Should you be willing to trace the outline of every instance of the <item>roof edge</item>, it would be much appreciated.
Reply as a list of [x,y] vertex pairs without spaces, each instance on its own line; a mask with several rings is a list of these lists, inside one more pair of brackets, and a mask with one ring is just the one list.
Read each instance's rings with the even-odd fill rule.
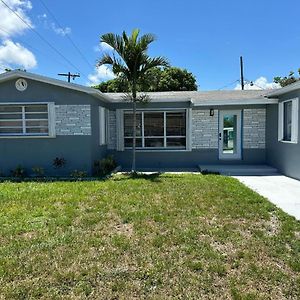
[[266,94],[267,97],[274,97],[282,95],[286,93],[298,90],[300,90],[300,81],[298,81],[296,82],[291,84],[284,87],[278,89],[274,91],[272,91]]
[[0,83],[3,82],[16,78],[20,77],[29,79],[58,86],[86,93],[91,95],[105,102],[111,102],[111,98],[99,91],[99,90],[89,87],[73,83],[66,82],[61,80],[55,79],[41,75],[36,74],[28,72],[18,70],[14,70],[12,71],[11,71],[0,74]]

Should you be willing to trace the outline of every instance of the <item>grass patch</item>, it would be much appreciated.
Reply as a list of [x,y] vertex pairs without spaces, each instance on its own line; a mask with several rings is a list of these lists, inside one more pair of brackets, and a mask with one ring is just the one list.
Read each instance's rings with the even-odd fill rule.
[[264,199],[232,178],[212,175],[166,175],[155,174],[130,177],[126,175],[117,175],[106,181],[32,183],[0,183],[0,299],[175,299],[300,299],[300,224]]

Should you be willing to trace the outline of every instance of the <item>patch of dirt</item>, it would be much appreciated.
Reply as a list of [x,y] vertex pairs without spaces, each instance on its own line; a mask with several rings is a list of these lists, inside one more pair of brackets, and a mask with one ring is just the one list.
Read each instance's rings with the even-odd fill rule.
[[273,214],[271,214],[270,220],[266,222],[265,223],[265,227],[267,231],[267,235],[270,236],[274,236],[278,234],[281,226],[281,224],[277,216]]
[[119,224],[118,224],[114,226],[114,229],[118,232],[116,233],[123,234],[129,237],[132,236],[133,232],[133,228],[132,224],[124,223],[126,224],[123,223]]
[[36,237],[37,235],[37,233],[35,232],[24,232],[26,233],[22,233],[21,236],[23,238],[27,240],[30,240]]

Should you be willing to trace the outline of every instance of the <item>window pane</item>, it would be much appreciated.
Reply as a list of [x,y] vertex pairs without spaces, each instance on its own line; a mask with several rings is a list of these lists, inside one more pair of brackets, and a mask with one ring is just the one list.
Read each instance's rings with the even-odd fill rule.
[[42,126],[47,127],[48,125],[48,121],[46,120],[38,120],[36,121],[26,121],[26,126],[29,127]]
[[0,113],[9,112],[7,113],[22,112],[22,108],[21,106],[9,105],[0,105]]
[[21,134],[23,133],[23,129],[21,128],[0,128],[0,135],[4,135],[17,134]]
[[13,113],[8,114],[4,114],[0,113],[0,120],[5,119],[5,120],[7,119],[11,119],[15,120],[15,119],[19,120],[17,119],[21,120],[22,119],[22,115],[21,113],[19,114],[11,114]]
[[47,105],[30,105],[25,107],[25,112],[48,112],[48,108]]
[[284,103],[284,140],[287,141],[291,141],[292,121],[292,101],[289,101]]
[[[124,136],[132,137],[133,135],[133,114],[131,113],[126,113],[128,112],[124,113]],[[138,112],[136,115],[136,136],[141,136],[142,134],[142,114]]]
[[167,136],[185,136],[186,134],[186,121],[185,112],[173,112],[171,113],[167,113],[166,116],[166,132]]
[[[132,147],[133,143],[133,138],[125,138],[124,141],[124,147],[127,148]],[[137,138],[136,141],[136,147],[142,147],[142,140],[141,138]]]
[[28,119],[48,119],[48,114],[46,113],[26,113],[25,118]]
[[186,146],[186,138],[167,138],[167,147],[185,148]]
[[147,136],[164,136],[164,113],[160,112],[156,113],[157,112],[145,112],[144,115],[144,135]]
[[145,138],[145,147],[164,147],[164,139],[162,138]]
[[232,154],[236,153],[237,149],[237,115],[235,114],[227,114],[229,115],[224,115],[223,120],[223,153],[226,154]]
[[0,127],[22,127],[22,121],[12,121],[0,120]]
[[33,134],[41,133],[39,134],[46,134],[48,133],[48,129],[47,127],[41,128],[35,128],[27,127],[26,129],[26,133],[28,134],[32,133]]

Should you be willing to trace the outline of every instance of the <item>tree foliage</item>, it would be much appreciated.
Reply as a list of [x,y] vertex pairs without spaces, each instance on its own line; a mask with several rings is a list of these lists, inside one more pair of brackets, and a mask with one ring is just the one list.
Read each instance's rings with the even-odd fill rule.
[[300,67],[298,70],[298,77],[296,76],[294,71],[290,71],[289,75],[284,77],[279,76],[275,77],[274,77],[273,81],[276,83],[280,84],[281,87],[283,87],[291,84],[300,80],[299,76],[300,74]]
[[[138,84],[138,90],[145,92],[172,91],[192,91],[197,90],[196,78],[193,74],[185,69],[177,68],[178,67],[162,68],[157,67],[147,71],[143,77],[143,81]],[[103,92],[130,92],[130,87],[124,76],[119,76],[114,79],[103,82],[96,86],[93,86]]]

